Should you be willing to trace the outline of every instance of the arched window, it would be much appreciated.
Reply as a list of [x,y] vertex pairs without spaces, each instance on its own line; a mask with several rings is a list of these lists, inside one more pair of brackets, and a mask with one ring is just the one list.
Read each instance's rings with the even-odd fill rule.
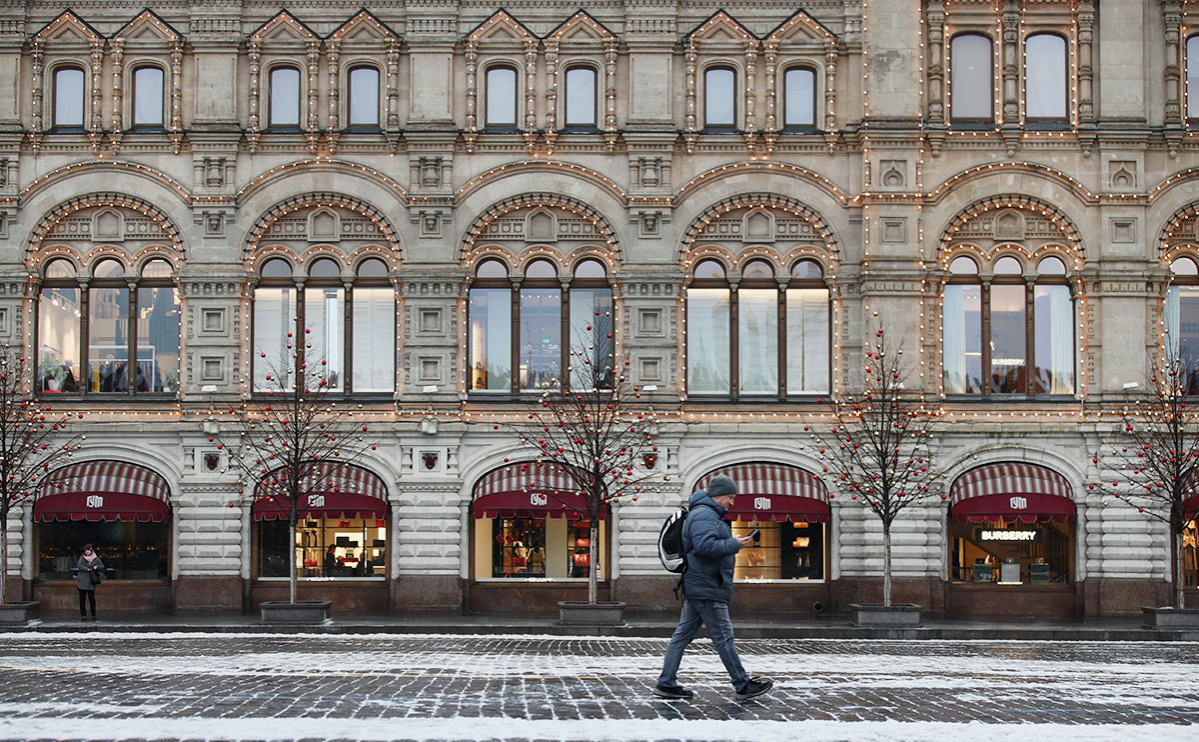
[[784,74],[784,128],[814,128],[816,124],[816,106],[815,71],[805,67],[791,67]]
[[1064,37],[1049,33],[1040,33],[1027,37],[1025,45],[1025,107],[1026,119],[1049,121],[1068,119],[1068,80],[1067,46]]
[[705,105],[705,113],[704,124],[706,129],[734,129],[736,125],[736,74],[733,69],[725,67],[714,67],[706,70],[704,91]]
[[993,47],[991,38],[981,34],[967,33],[953,37],[950,47],[951,80],[950,89],[950,114],[953,121],[992,121],[994,116],[993,109],[994,92]]
[[978,264],[962,255],[950,263],[951,278],[945,288],[943,307],[943,382],[946,395],[1069,395],[1076,391],[1074,316],[1074,301],[1062,259],[1048,256],[1038,263],[1035,280],[1025,274],[1025,268],[1018,259],[1010,255],[997,259],[991,268],[993,276],[988,282],[980,279]]
[[[109,257],[94,264],[85,292],[71,263],[64,259],[53,260],[47,267],[40,294],[38,314],[38,388],[44,392],[81,393],[86,395],[175,393],[179,386],[180,313],[172,266],[164,260],[150,260],[132,280],[121,263]],[[81,369],[77,361],[86,357],[86,365]]]
[[576,66],[567,69],[565,75],[565,95],[564,126],[585,129],[597,127],[597,97],[596,72],[592,67]]
[[270,73],[268,128],[298,128],[300,124],[301,92],[300,72],[298,68],[288,66],[274,67]]
[[164,122],[164,74],[162,68],[155,66],[138,66],[133,71],[133,127],[162,127]]
[[1199,34],[1187,38],[1185,50],[1186,58],[1185,63],[1186,77],[1185,82],[1186,106],[1186,115],[1188,119],[1199,119]]
[[294,276],[294,268],[283,258],[273,258],[263,263],[254,296],[254,389],[261,392],[293,388],[296,363],[324,364],[324,379],[332,392],[390,393],[394,390],[395,336],[395,302],[386,265],[374,258],[360,264],[348,290],[339,264],[331,258],[319,258],[310,264],[301,289]]
[[377,127],[379,123],[379,70],[371,66],[357,66],[351,68],[348,73],[347,96],[348,126],[353,127]]
[[[560,387],[564,369],[570,369],[570,385],[583,388],[610,383],[610,376],[602,372],[608,367],[612,344],[612,292],[604,265],[594,260],[584,260],[576,266],[565,294],[556,265],[541,258],[528,263],[517,289],[510,278],[506,264],[490,258],[479,264],[470,291],[469,369],[470,389],[474,392],[515,393]],[[598,363],[604,364],[597,376],[588,369]]]
[[515,68],[507,66],[496,66],[488,69],[486,73],[485,108],[485,127],[495,129],[513,129],[517,127],[517,74]]
[[1169,360],[1177,359],[1187,371],[1187,391],[1191,394],[1199,393],[1199,267],[1193,257],[1178,257],[1171,264],[1172,281],[1168,289],[1164,311],[1164,334],[1163,343]]
[[85,74],[83,68],[72,66],[66,66],[55,69],[54,76],[53,117],[54,127],[79,128],[84,127],[85,109]]
[[815,261],[803,260],[796,264],[783,289],[771,264],[763,260],[750,260],[745,266],[735,288],[729,280],[723,265],[712,258],[697,263],[687,293],[687,381],[689,395],[750,396],[776,396],[827,393],[829,380],[829,301],[821,267]]

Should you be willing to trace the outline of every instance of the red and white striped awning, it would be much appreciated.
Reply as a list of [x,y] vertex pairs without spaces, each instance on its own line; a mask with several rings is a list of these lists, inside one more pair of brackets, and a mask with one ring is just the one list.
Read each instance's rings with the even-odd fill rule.
[[[360,518],[371,519],[385,519],[387,510],[387,489],[383,481],[373,473],[361,467],[333,462],[320,462],[312,468],[301,487],[308,493],[302,498],[297,512],[300,517],[336,519]],[[252,512],[255,520],[268,520],[287,519],[290,509],[290,500],[286,495],[280,469],[269,473],[256,486]]]
[[1019,521],[1029,523],[1040,521],[1068,522],[1074,519],[1076,512],[1072,488],[1068,480],[1060,474],[1047,468],[1023,463],[1000,463],[975,468],[958,477],[950,487],[950,511],[957,522],[982,522]]
[[[520,517],[546,518],[580,518],[588,515],[587,501],[578,483],[562,464],[528,461],[510,464],[492,471],[482,477],[475,485],[472,510],[475,518]],[[601,507],[600,518],[606,518],[606,507]]]
[[170,509],[169,501],[170,489],[166,479],[152,470],[139,465],[116,461],[90,461],[70,465],[51,472],[44,478],[34,505],[34,519],[39,522],[56,521],[118,521],[163,522],[169,517]]
[[814,474],[798,467],[777,463],[755,462],[734,465],[715,470],[702,477],[697,484],[697,489],[705,489],[713,477],[722,474],[731,478],[736,483],[738,492],[733,506],[726,518],[735,520],[828,522],[830,513],[829,497],[824,483]]

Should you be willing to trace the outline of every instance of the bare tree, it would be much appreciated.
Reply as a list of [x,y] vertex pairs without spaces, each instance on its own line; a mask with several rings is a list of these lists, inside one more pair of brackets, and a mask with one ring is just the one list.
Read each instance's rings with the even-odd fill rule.
[[289,603],[297,602],[296,531],[298,521],[310,511],[310,494],[327,492],[331,469],[350,463],[375,446],[367,440],[368,427],[332,387],[334,374],[327,372],[327,361],[307,363],[303,354],[289,344],[287,349],[294,354],[285,358],[287,365],[281,369],[262,352],[260,362],[266,365],[265,384],[255,396],[228,411],[235,419],[226,432],[218,436],[219,446],[226,449],[229,464],[238,474],[239,500],[273,509],[288,522]]
[[81,418],[82,414],[55,413],[50,405],[43,403],[31,393],[31,382],[26,377],[27,364],[24,356],[5,345],[0,352],[0,479],[3,483],[4,495],[0,502],[0,602],[7,602],[8,518],[14,506],[33,503],[47,473],[58,466],[78,448],[83,438],[67,434],[69,420]]
[[861,390],[847,394],[834,402],[836,422],[816,436],[820,443],[819,452],[852,499],[861,501],[881,522],[883,533],[883,604],[890,607],[892,591],[891,526],[902,511],[921,500],[937,477],[930,461],[930,443],[936,429],[939,409],[926,403],[922,394],[906,391],[904,384],[910,370],[903,361],[901,348],[892,349],[882,328],[866,341]]
[[1171,536],[1173,606],[1184,607],[1183,553],[1185,529],[1194,519],[1193,513],[1188,517],[1186,507],[1199,497],[1199,409],[1190,391],[1199,374],[1196,364],[1173,349],[1167,349],[1161,358],[1149,358],[1145,385],[1126,390],[1127,400],[1120,410],[1124,441],[1103,446],[1091,462],[1107,470],[1107,475],[1089,486],[1135,509],[1146,517],[1167,524]]

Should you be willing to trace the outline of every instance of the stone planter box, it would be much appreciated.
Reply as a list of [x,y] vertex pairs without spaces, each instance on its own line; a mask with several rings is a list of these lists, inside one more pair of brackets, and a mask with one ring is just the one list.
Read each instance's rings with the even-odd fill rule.
[[307,625],[322,624],[330,622],[331,601],[297,601],[295,604],[283,601],[265,601],[260,603],[261,619],[262,624],[297,625]]
[[600,602],[594,603],[567,601],[558,602],[560,616],[559,623],[565,626],[619,626],[624,624],[622,614],[625,604],[621,602]]
[[864,627],[897,628],[917,627],[921,624],[921,617],[922,606],[914,604],[894,604],[890,606],[886,606],[879,604],[850,604],[851,612],[851,619],[855,625]]
[[1174,629],[1199,630],[1199,608],[1149,607],[1142,607],[1143,619],[1143,626],[1147,628],[1164,629]]
[[26,601],[28,602],[6,603],[0,604],[0,626],[17,626],[26,625],[39,618],[41,602],[37,601]]

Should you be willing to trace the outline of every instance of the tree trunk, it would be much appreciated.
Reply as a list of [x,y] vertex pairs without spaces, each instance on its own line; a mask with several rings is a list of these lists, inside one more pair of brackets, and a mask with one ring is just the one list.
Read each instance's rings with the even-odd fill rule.
[[[0,518],[0,604],[7,603],[8,557],[8,543],[7,518]],[[7,492],[0,495],[1,496],[8,497]]]
[[288,557],[289,571],[289,602],[293,604],[297,603],[297,593],[298,589],[296,557],[296,544],[297,518],[294,508],[294,500],[293,503],[293,510],[289,515]]
[[892,575],[891,554],[891,543],[890,524],[884,521],[883,526],[883,606],[891,606]]
[[597,558],[598,552],[598,536],[599,532],[598,523],[598,517],[593,517],[590,524],[589,537],[588,600],[589,604],[596,604],[598,595],[597,578],[599,566]]
[[1173,577],[1174,599],[1174,607],[1179,608],[1185,608],[1184,585],[1184,577],[1183,573],[1184,565],[1183,559],[1184,555],[1184,538],[1182,533],[1172,533],[1174,549],[1174,564]]

